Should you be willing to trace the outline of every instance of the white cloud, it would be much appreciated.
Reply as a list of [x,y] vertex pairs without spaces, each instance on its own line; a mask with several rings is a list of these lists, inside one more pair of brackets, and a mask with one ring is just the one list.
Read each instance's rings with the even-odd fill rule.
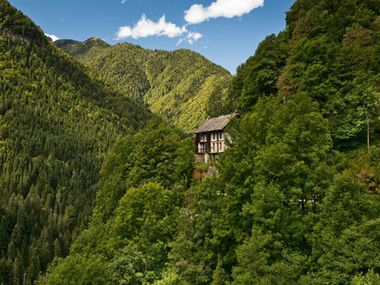
[[188,42],[191,44],[193,44],[193,43],[198,41],[199,40],[203,37],[203,35],[197,32],[189,32],[187,35]]
[[116,34],[118,40],[126,38],[131,37],[135,39],[148,37],[151,36],[165,36],[171,38],[178,37],[182,35],[187,32],[186,27],[179,27],[175,24],[166,21],[165,15],[161,17],[157,23],[149,19],[144,15],[143,15],[139,21],[133,27],[129,26],[124,26],[119,28],[118,32]]
[[45,35],[45,36],[50,37],[53,41],[54,42],[60,39],[60,38],[54,35],[46,34]]
[[200,40],[204,36],[198,32],[191,32],[187,30],[186,26],[180,27],[173,23],[167,22],[165,16],[163,16],[156,22],[149,19],[143,14],[139,21],[133,26],[123,26],[119,28],[116,34],[117,37],[116,40],[119,40],[127,38],[132,38],[136,39],[149,37],[154,36],[165,36],[171,38],[180,38],[177,43],[177,46],[184,42],[187,42],[192,45]]
[[121,0],[122,5],[123,4],[127,3],[128,0]]
[[196,32],[188,32],[185,37],[181,38],[177,43],[177,45],[179,45],[183,43],[183,42],[187,42],[192,45],[203,37],[204,36],[200,33]]
[[213,18],[223,17],[228,18],[239,17],[245,14],[249,13],[253,10],[264,5],[264,0],[217,0],[209,6],[205,7],[201,4],[196,4],[191,6],[189,10],[185,11],[185,19],[187,23],[192,24],[198,24]]

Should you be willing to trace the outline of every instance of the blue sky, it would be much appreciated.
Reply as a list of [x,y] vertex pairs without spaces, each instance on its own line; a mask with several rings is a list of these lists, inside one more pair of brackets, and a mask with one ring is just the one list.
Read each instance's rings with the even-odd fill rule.
[[140,45],[145,48],[172,50],[180,48],[188,48],[200,53],[216,63],[235,73],[237,67],[253,54],[258,45],[267,35],[279,32],[285,28],[285,20],[286,14],[295,0],[125,0],[10,0],[11,4],[26,14],[48,34],[55,35],[60,38],[67,38],[81,41],[94,36],[101,38],[110,43],[129,42]]

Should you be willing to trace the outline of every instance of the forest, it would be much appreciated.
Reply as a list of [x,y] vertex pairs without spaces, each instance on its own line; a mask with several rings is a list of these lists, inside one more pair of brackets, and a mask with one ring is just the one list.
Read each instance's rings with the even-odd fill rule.
[[196,129],[207,117],[221,115],[222,111],[220,107],[210,108],[212,102],[226,102],[227,94],[231,80],[231,76],[227,70],[211,62],[199,54],[189,50],[181,49],[170,52],[162,50],[149,50],[127,43],[118,44],[114,46],[110,46],[99,38],[91,38],[83,42],[68,40],[58,40],[54,44],[85,65],[105,83],[127,97],[137,102],[144,104],[154,113],[158,115],[167,122],[184,131],[190,133]]
[[[287,284],[342,284],[365,285],[380,284],[380,0],[297,0],[287,14],[285,29],[277,35],[269,35],[246,62],[241,65],[234,76],[189,51],[181,50],[175,52],[151,51],[127,44],[112,46],[93,38],[85,42],[65,41],[54,44],[48,41],[40,29],[5,0],[0,1],[0,284],[68,285],[73,284],[190,285]],[[239,109],[241,117],[232,121],[228,128],[231,139],[229,147],[216,164],[217,174],[198,181],[191,178],[194,170],[194,143],[189,132],[207,116],[226,114]],[[201,97],[207,99],[195,125],[189,125],[187,120],[196,120],[191,109],[184,108],[182,125],[177,107],[187,105],[176,95],[165,104],[172,87],[179,94],[186,93],[195,105]],[[191,90],[185,61],[196,59],[204,68],[195,81],[210,86]],[[120,52],[132,54],[124,63],[126,69],[119,74],[113,72],[121,63]],[[170,62],[177,57],[184,61],[180,75]],[[158,112],[161,103],[168,107],[165,114]]]
[[7,1],[0,0],[0,182],[0,284],[30,284],[39,274],[45,270],[54,257],[67,255],[72,241],[87,225],[91,214],[96,193],[99,171],[104,157],[117,138],[143,126],[151,114],[142,106],[117,93],[107,90],[101,82],[89,77],[83,67],[49,43],[42,32],[26,17],[9,5]]

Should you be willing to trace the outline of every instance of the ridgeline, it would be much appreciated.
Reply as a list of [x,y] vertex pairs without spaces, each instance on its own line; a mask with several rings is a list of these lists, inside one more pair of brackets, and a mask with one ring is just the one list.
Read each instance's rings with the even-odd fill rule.
[[[380,284],[380,91],[380,0],[297,0],[288,13],[286,29],[277,35],[268,36],[232,79],[226,71],[193,52],[182,50],[171,52],[146,50],[130,44],[111,46],[94,37],[82,43],[64,39],[55,43],[71,56],[56,48],[31,21],[13,8],[4,0],[0,0],[0,274],[0,283],[52,285],[77,284],[152,284],[156,285],[257,284]],[[240,110],[241,118],[232,121],[227,130],[233,140],[216,164],[217,174],[199,181],[192,181],[194,143],[182,130],[190,132],[206,117],[235,111]],[[143,103],[165,120],[160,120],[143,108]]]
[[141,103],[145,103],[153,113],[157,114],[173,125],[185,131],[190,133],[209,116],[219,115],[222,111],[218,105],[225,99],[231,78],[229,72],[211,62],[199,54],[192,51],[183,49],[170,52],[158,50],[149,50],[127,43],[110,46],[98,38],[91,38],[84,42],[77,42],[70,40],[58,40],[55,44],[84,64],[106,83],[127,97]]
[[86,227],[91,214],[96,193],[100,167],[105,156],[117,138],[143,126],[151,115],[144,107],[121,95],[109,90],[101,83],[89,77],[82,66],[48,41],[41,30],[26,17],[9,5],[7,1],[0,0],[0,190],[0,284],[30,284],[40,273],[44,271],[55,256],[64,256],[68,254],[71,241]]

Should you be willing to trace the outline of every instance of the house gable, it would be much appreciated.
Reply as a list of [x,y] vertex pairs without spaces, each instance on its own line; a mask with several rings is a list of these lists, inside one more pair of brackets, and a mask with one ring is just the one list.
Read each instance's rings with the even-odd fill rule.
[[195,135],[196,153],[199,157],[198,156],[198,160],[203,160],[207,163],[210,158],[215,158],[219,154],[224,152],[227,147],[226,142],[229,135],[225,133],[225,129],[231,120],[238,115],[235,113],[227,115],[209,119],[203,124],[195,131]]

